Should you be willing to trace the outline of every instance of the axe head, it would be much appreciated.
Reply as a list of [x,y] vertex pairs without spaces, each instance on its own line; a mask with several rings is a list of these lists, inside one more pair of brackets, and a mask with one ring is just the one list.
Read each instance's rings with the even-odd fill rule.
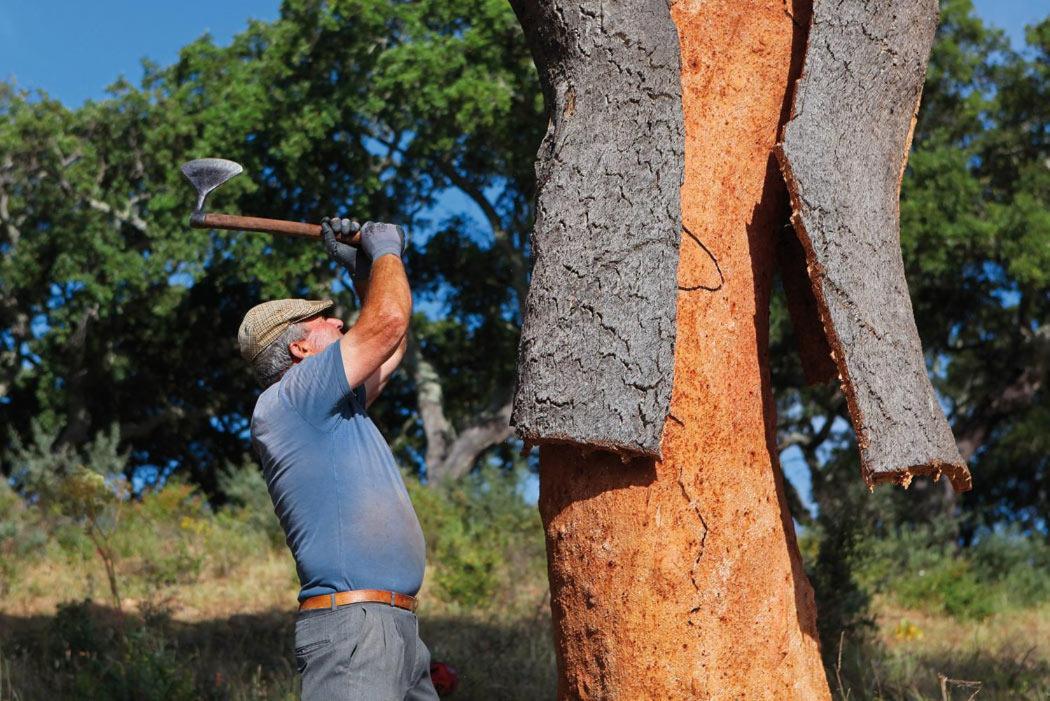
[[181,166],[181,171],[194,187],[198,195],[194,213],[203,212],[205,199],[209,193],[231,178],[241,173],[243,169],[241,165],[233,161],[219,158],[205,158],[189,161]]

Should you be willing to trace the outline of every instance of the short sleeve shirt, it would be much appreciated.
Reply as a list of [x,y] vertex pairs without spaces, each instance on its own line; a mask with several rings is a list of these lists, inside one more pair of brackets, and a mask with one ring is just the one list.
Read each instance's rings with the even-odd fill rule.
[[365,411],[363,385],[353,392],[347,380],[338,342],[296,364],[277,382],[264,391],[256,404],[251,423],[252,442],[259,457],[273,503],[296,563],[301,585],[299,599],[351,589],[381,589],[414,595],[422,584],[425,562],[425,545],[422,531],[397,465],[387,443]]

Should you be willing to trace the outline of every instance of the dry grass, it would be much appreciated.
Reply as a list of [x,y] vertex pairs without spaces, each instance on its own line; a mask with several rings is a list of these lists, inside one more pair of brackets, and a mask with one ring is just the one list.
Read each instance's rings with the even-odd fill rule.
[[878,599],[874,607],[878,624],[875,639],[858,645],[844,639],[837,651],[837,661],[829,677],[838,699],[965,700],[1030,699],[1034,701],[1050,698],[1050,605],[997,614],[981,621],[970,621],[903,608],[886,599]]
[[[194,681],[188,698],[254,699],[297,699],[298,689],[291,650],[296,592],[294,564],[287,552],[269,551],[230,570],[227,574],[146,591],[141,583],[129,582],[122,613],[99,603],[78,609],[77,614],[90,620],[93,650],[79,650],[65,632],[69,621],[57,625],[56,613],[63,602],[87,600],[106,602],[107,588],[95,562],[41,562],[24,572],[19,586],[0,602],[0,701],[56,698],[56,668],[62,676],[60,692],[89,698],[73,690],[90,662],[92,676],[105,676],[95,668],[112,659],[116,666],[128,664],[127,653],[116,642],[116,631],[157,652],[161,663],[175,666]],[[420,593],[421,634],[436,660],[447,661],[459,670],[462,684],[454,699],[539,699],[553,697],[554,664],[545,581],[528,581],[514,591],[499,591],[488,608],[478,611],[428,595],[429,581]],[[153,698],[167,698],[163,689]]]
[[[120,654],[111,631],[121,627],[147,635],[142,644],[195,680],[191,698],[256,699],[296,698],[297,686],[290,650],[296,586],[294,567],[286,551],[267,550],[221,574],[209,571],[197,581],[150,589],[142,582],[128,580],[123,616],[104,606],[89,607],[86,614],[94,621],[101,648],[97,660]],[[878,625],[874,645],[842,647],[842,662],[828,675],[839,699],[1050,699],[1050,605],[994,615],[982,621],[965,621],[903,608],[884,598],[874,602]],[[547,590],[543,579],[517,581],[514,590],[500,590],[485,609],[465,607],[440,599],[428,581],[421,593],[421,632],[435,657],[459,668],[463,684],[453,699],[551,699],[555,680]],[[60,603],[86,599],[106,601],[106,583],[97,561],[43,560],[20,574],[20,583],[0,601],[0,701],[54,698],[53,669],[74,669],[67,658],[78,653],[56,637],[55,613]]]

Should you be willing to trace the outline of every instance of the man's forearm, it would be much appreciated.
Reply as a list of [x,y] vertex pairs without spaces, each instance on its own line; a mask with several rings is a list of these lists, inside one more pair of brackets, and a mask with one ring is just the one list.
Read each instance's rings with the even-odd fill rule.
[[407,321],[410,317],[412,308],[411,292],[403,264],[399,257],[392,255],[384,255],[372,263],[372,270],[364,289],[362,316],[372,307],[385,314],[393,314],[405,320],[405,325],[407,330]]
[[400,258],[394,255],[383,255],[374,261],[368,295],[358,320],[340,340],[341,352],[347,379],[351,387],[356,387],[383,365],[402,344],[407,331],[412,306],[410,290]]

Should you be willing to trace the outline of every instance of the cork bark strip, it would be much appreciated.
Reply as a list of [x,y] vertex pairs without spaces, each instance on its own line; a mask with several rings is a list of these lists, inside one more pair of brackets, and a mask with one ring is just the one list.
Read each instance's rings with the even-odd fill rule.
[[870,487],[885,481],[908,485],[914,476],[947,474],[957,492],[970,489],[971,478],[928,377],[905,278],[899,235],[899,191],[938,18],[937,0],[815,0],[803,72],[796,88],[792,114],[776,152],[791,195],[794,226],[805,249],[810,278],[846,397],[860,450],[863,476]]
[[630,0],[619,2],[547,0],[512,0],[540,74],[550,122],[538,155],[536,218],[532,240],[535,262],[524,314],[512,424],[527,443],[571,443],[602,447],[624,455],[660,456],[660,440],[670,403],[675,335],[675,278],[681,222],[679,198],[684,160],[678,41],[666,1]]
[[[540,445],[540,506],[546,537],[561,699],[721,699],[830,700],[817,640],[813,593],[804,573],[785,496],[775,444],[776,415],[768,365],[769,309],[778,234],[787,222],[788,197],[771,151],[788,110],[789,87],[800,69],[807,21],[805,3],[779,0],[676,2],[672,7],[682,58],[682,102],[685,125],[685,176],[681,196],[684,232],[678,269],[677,334],[671,413],[663,434],[663,460],[639,458],[624,464],[616,454],[569,445]],[[674,279],[673,266],[651,272]]]

